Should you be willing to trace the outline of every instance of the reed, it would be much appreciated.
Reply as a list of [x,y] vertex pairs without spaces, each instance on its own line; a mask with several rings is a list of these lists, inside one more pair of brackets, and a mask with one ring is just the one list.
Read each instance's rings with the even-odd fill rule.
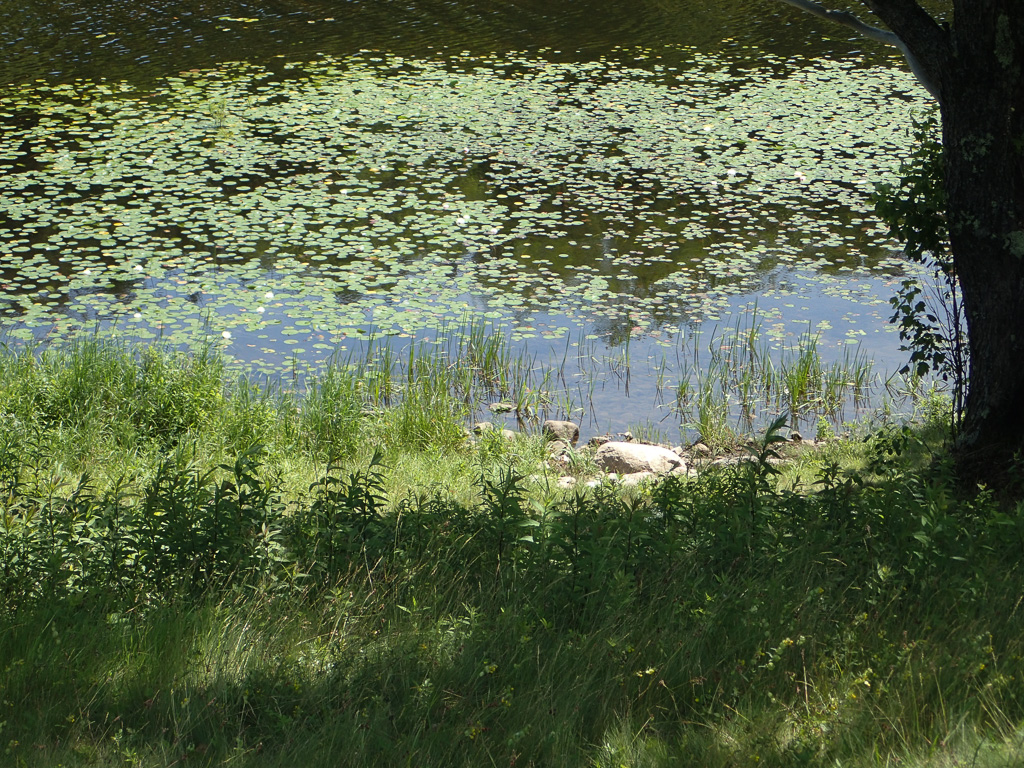
[[675,407],[685,429],[714,436],[712,440],[725,440],[765,424],[781,413],[790,413],[794,419],[813,421],[819,417],[838,418],[847,407],[860,407],[865,403],[875,382],[872,363],[858,350],[844,349],[841,359],[825,364],[819,346],[820,335],[809,328],[789,347],[777,348],[765,334],[755,309],[738,317],[734,326],[723,331],[714,329],[705,343],[699,330],[687,335],[677,353],[678,382],[675,386]]

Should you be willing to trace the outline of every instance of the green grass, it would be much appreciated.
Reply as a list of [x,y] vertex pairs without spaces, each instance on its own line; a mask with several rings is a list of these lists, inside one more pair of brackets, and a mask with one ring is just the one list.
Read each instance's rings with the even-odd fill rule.
[[716,449],[735,443],[740,433],[766,424],[780,413],[789,413],[794,420],[815,422],[820,416],[838,422],[847,406],[863,406],[874,383],[872,363],[859,352],[846,351],[841,359],[829,364],[824,361],[818,347],[819,335],[810,329],[800,335],[792,346],[776,349],[763,330],[755,307],[749,315],[741,315],[733,328],[713,332],[705,344],[699,333],[685,337],[685,346],[680,352],[681,378],[676,385],[675,409],[689,429],[705,443]]
[[[965,499],[948,480],[932,429],[886,426],[863,441],[834,441],[779,473],[771,462],[781,422],[751,449],[755,461],[619,492],[609,486],[563,492],[529,480],[545,453],[540,439],[487,436],[474,445],[450,437],[467,415],[464,396],[419,352],[375,365],[395,372],[368,383],[367,368],[336,367],[299,398],[270,385],[229,379],[214,356],[179,357],[96,345],[36,357],[0,356],[0,501],[0,763],[15,766],[711,766],[1013,766],[1024,760],[1024,613],[1021,609],[1024,508],[985,492]],[[443,420],[431,426],[402,410],[406,399]]]

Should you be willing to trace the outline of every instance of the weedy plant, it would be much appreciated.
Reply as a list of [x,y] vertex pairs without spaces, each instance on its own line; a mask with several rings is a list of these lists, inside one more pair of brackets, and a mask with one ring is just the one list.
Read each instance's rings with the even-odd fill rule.
[[[279,413],[296,428],[273,434],[278,445],[233,446],[216,409],[199,428],[156,443],[148,460],[111,478],[71,470],[51,432],[92,428],[90,420],[29,419],[50,378],[22,359],[20,379],[0,380],[0,401],[12,430],[0,435],[0,716],[7,762],[27,768],[55,765],[376,765],[400,761],[428,765],[591,765],[641,757],[647,765],[792,765],[966,764],[982,753],[993,764],[1014,765],[1022,756],[1024,620],[1019,604],[1024,508],[957,494],[916,431],[890,427],[858,446],[859,466],[823,461],[812,489],[780,488],[776,471],[786,421],[780,416],[750,448],[750,460],[626,491],[607,483],[562,492],[532,478],[542,448],[525,440],[459,447],[444,467],[449,481],[392,492],[392,475],[408,466],[394,446],[344,455],[349,416],[326,422],[324,409],[304,416],[286,403]],[[360,409],[359,434],[372,434],[388,417],[354,385],[340,378],[321,397]],[[259,398],[222,386],[223,408],[239,420],[232,435],[266,432]],[[308,483],[284,475],[279,454],[283,445],[316,452]],[[127,411],[108,400],[110,419]],[[316,442],[303,430],[323,429]]]
[[965,321],[956,270],[950,249],[944,183],[944,161],[941,141],[938,135],[938,120],[934,110],[921,118],[914,118],[911,131],[915,145],[910,157],[901,165],[899,184],[877,184],[873,198],[876,212],[889,227],[890,234],[902,242],[907,257],[930,268],[934,276],[933,288],[923,287],[915,280],[904,280],[890,302],[894,310],[890,322],[897,323],[904,350],[910,352],[910,359],[901,372],[920,378],[932,372],[951,385],[951,430],[954,438],[960,428],[969,373],[969,359]]

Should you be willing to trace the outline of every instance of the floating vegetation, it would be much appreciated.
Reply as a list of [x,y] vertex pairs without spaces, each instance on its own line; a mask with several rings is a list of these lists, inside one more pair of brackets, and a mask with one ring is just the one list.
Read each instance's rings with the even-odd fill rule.
[[884,230],[870,220],[864,195],[870,183],[893,172],[904,143],[903,118],[919,101],[912,80],[900,71],[824,61],[800,67],[767,57],[761,69],[738,75],[721,59],[693,53],[687,69],[661,70],[639,55],[636,69],[609,62],[555,64],[535,59],[466,61],[466,68],[376,54],[293,65],[282,75],[243,64],[180,74],[153,91],[107,82],[23,86],[5,94],[0,143],[0,316],[15,339],[117,322],[139,338],[194,338],[208,321],[249,346],[241,355],[259,359],[263,348],[303,355],[326,350],[368,326],[411,333],[471,310],[491,319],[514,319],[516,336],[554,338],[627,305],[633,328],[671,330],[723,307],[728,295],[755,289],[779,266],[809,266],[826,277],[845,267],[890,269]]
[[[879,312],[860,314],[859,304],[885,306],[884,281],[904,270],[881,226],[872,220],[866,194],[872,182],[891,177],[907,141],[902,126],[922,97],[910,76],[896,69],[855,66],[856,62],[792,62],[766,55],[759,68],[738,71],[727,58],[690,51],[680,68],[660,66],[657,53],[637,51],[632,60],[553,63],[532,57],[434,62],[373,53],[284,65],[279,72],[245,64],[182,73],[153,88],[93,81],[8,87],[0,116],[0,336],[14,342],[70,338],[99,328],[131,340],[180,346],[211,343],[257,370],[279,374],[361,348],[369,336],[395,334],[411,339],[467,316],[507,329],[513,342],[531,342],[535,353],[566,357],[583,336],[628,354],[628,341],[671,348],[684,328],[726,315],[746,293],[785,297],[809,284],[817,296],[849,300],[847,343],[885,326]],[[521,375],[477,341],[469,349],[500,388]],[[794,312],[785,322],[819,322]]]

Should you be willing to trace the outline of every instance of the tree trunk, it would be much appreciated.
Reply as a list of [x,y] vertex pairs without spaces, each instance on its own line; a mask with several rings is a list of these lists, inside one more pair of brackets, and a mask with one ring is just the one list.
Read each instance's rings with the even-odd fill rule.
[[1019,0],[956,0],[954,25],[951,31],[952,57],[946,62],[941,83],[943,135],[947,173],[947,209],[952,251],[961,286],[968,330],[971,367],[964,422],[955,452],[961,477],[968,482],[1000,483],[1018,453],[1024,454],[1024,3]]

